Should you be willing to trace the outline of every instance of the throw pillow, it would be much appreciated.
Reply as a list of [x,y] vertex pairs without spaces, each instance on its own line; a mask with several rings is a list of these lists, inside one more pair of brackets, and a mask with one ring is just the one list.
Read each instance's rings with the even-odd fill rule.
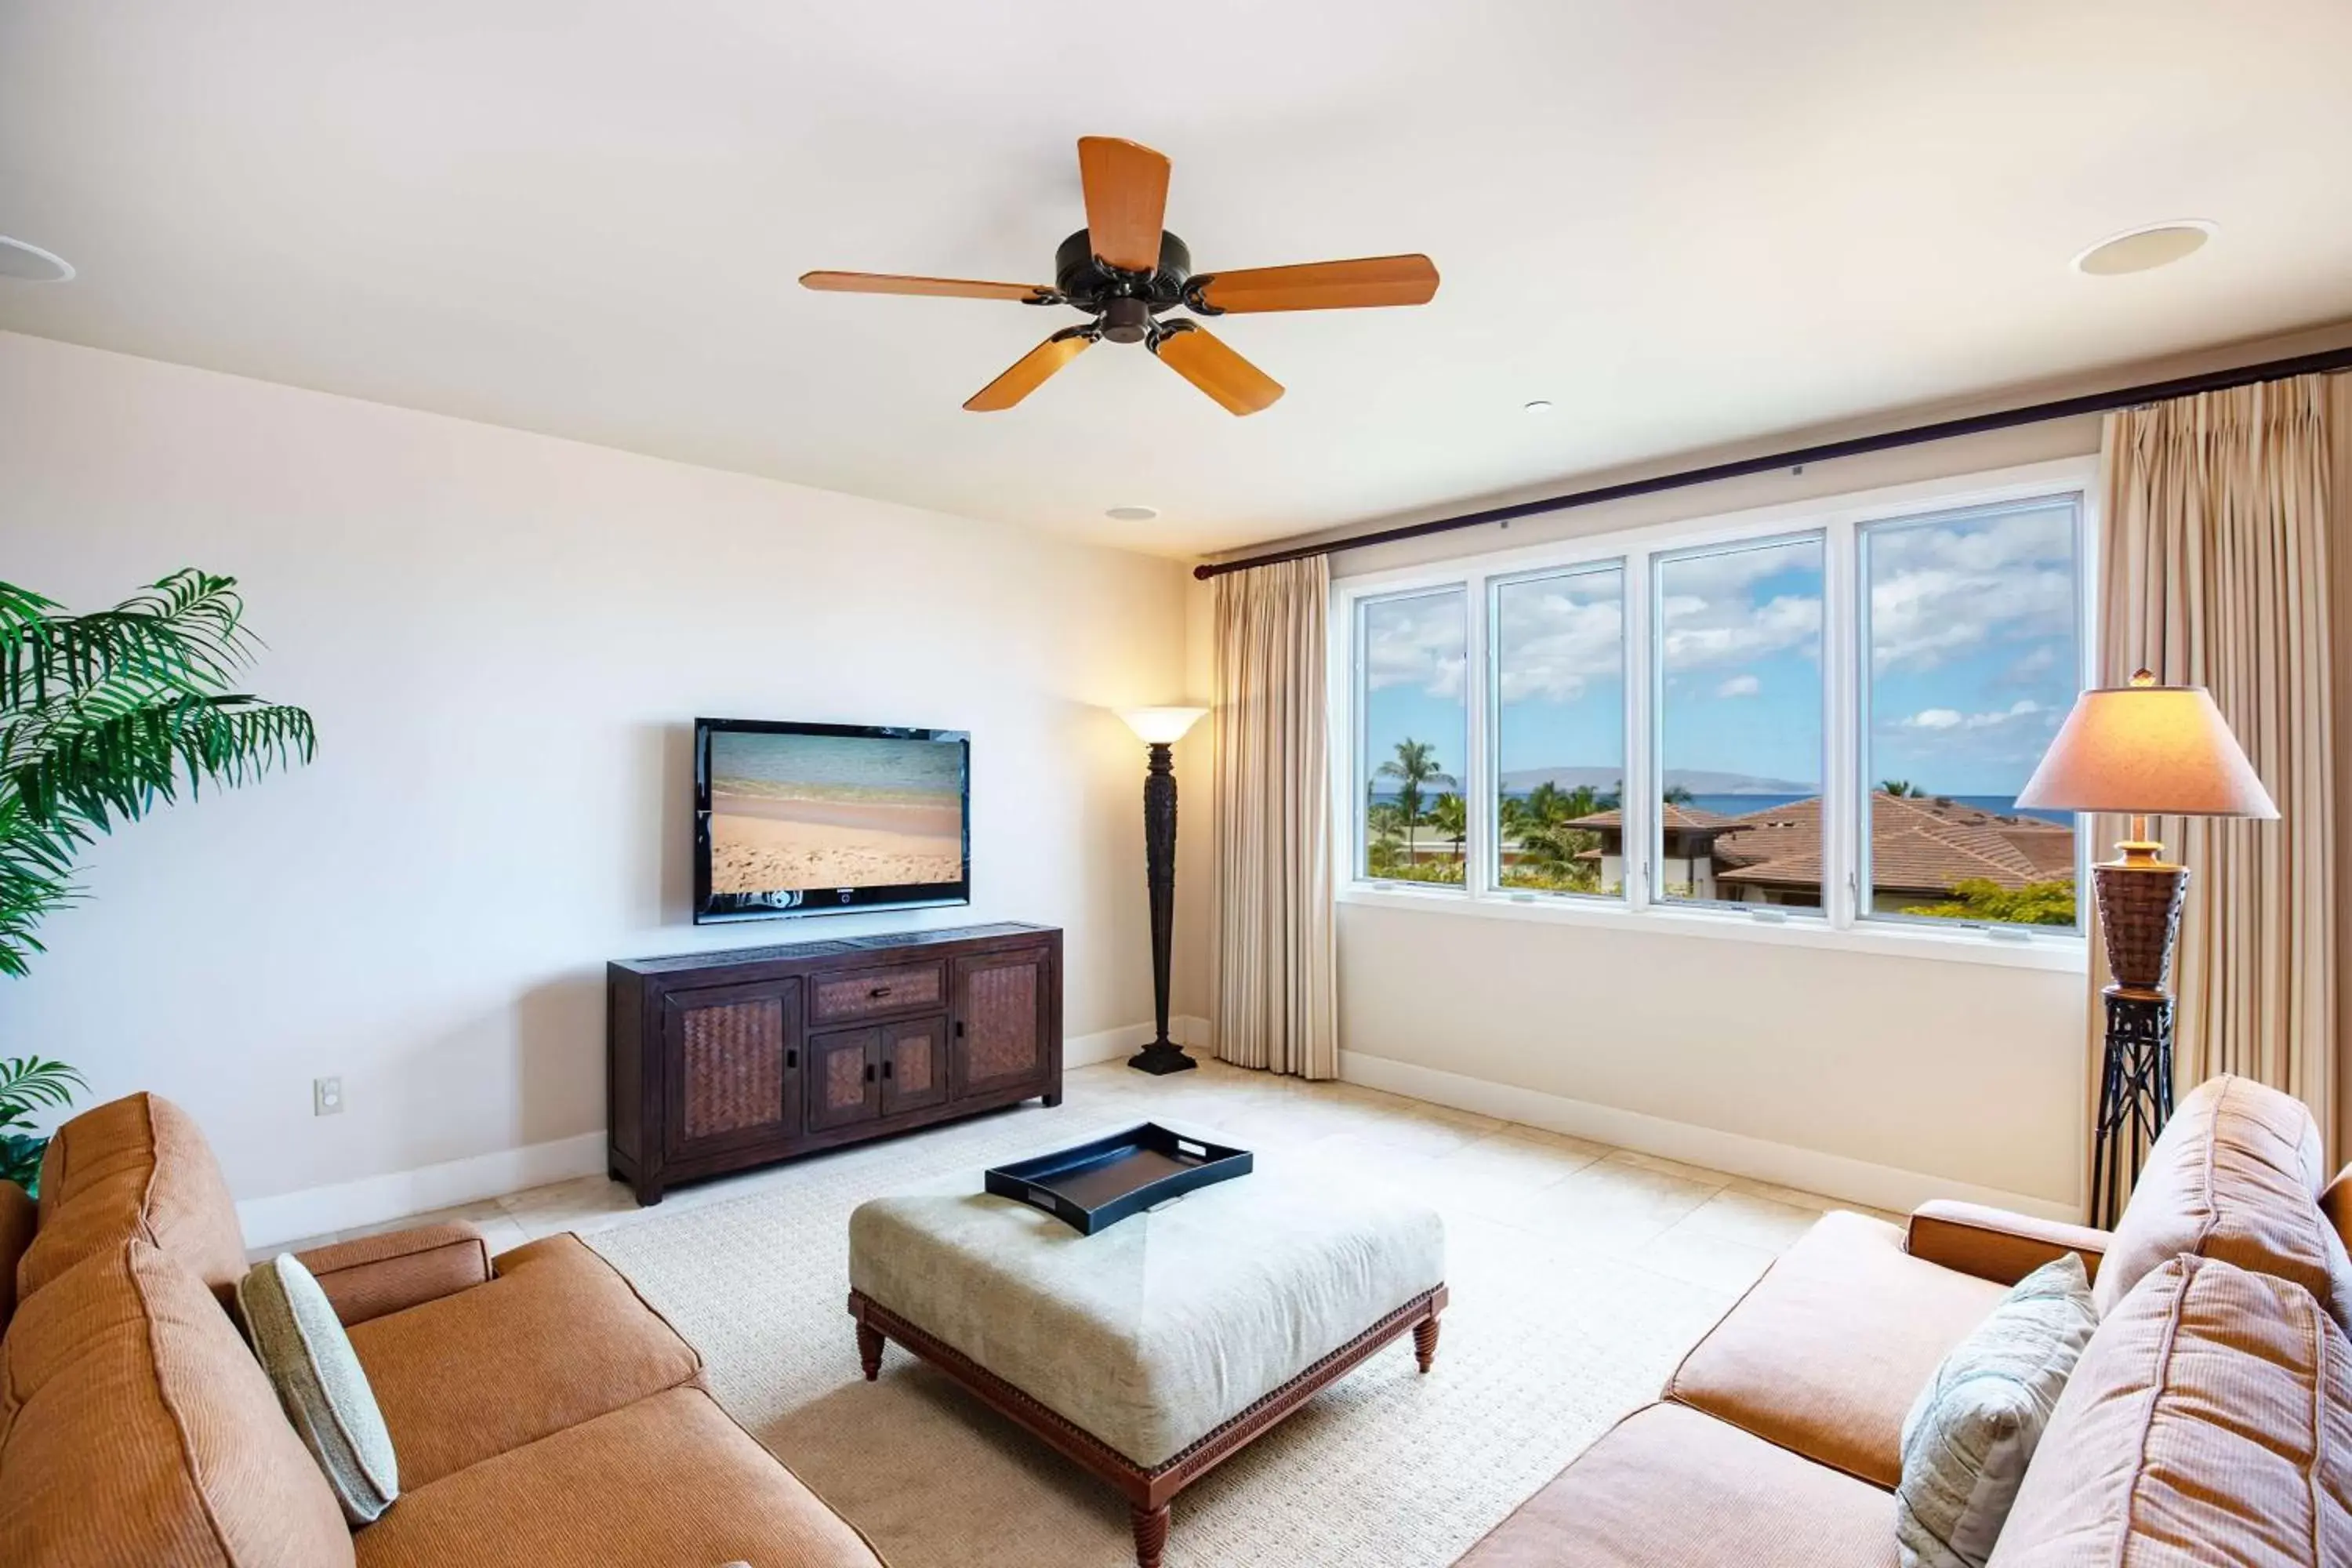
[[398,1496],[396,1461],[387,1427],[355,1352],[321,1287],[297,1257],[283,1254],[254,1267],[238,1285],[237,1299],[253,1346],[295,1428],[324,1473],[348,1521],[355,1527],[375,1521]]
[[2098,1321],[2085,1268],[2080,1258],[2071,1254],[2038,1268],[2017,1284],[1981,1325],[1949,1353],[1915,1403],[1904,1423],[1896,1521],[1897,1542],[1904,1568],[1984,1568],[2054,1405]]

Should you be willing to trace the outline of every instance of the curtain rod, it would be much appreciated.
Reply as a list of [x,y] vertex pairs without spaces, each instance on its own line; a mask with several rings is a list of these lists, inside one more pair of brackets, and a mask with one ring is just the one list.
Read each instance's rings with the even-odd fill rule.
[[1193,575],[1201,581],[1255,566],[1273,564],[1716,482],[1774,469],[1826,461],[2303,375],[2352,370],[2352,345],[2303,355],[1932,423],[1709,465],[1537,500],[1242,557],[1232,561],[1195,565]]

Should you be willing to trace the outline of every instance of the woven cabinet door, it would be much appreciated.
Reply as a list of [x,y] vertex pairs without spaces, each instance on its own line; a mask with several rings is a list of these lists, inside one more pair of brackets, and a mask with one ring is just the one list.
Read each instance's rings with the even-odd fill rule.
[[800,1120],[800,982],[787,981],[673,992],[663,1002],[664,1058],[667,1063],[665,1152],[671,1160],[785,1142],[798,1133]]
[[870,1027],[816,1035],[810,1041],[807,1126],[811,1133],[876,1119],[882,1111],[880,1068],[883,1031]]
[[959,1098],[1045,1083],[1051,1066],[1047,1047],[1050,1015],[1049,954],[1037,949],[961,958],[955,961],[955,1001],[950,1053],[953,1072],[952,1093]]
[[950,1030],[947,1016],[940,1015],[881,1026],[882,1096],[881,1113],[885,1117],[943,1103],[948,1099],[949,1073],[946,1047]]

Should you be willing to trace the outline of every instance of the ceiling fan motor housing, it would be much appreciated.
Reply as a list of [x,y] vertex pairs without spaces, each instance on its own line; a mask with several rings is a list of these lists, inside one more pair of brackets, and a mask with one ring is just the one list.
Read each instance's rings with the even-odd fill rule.
[[1067,304],[1100,319],[1102,337],[1115,342],[1139,342],[1150,334],[1152,316],[1181,304],[1191,272],[1190,248],[1174,233],[1162,230],[1157,269],[1149,274],[1110,268],[1097,259],[1087,230],[1082,229],[1063,241],[1056,252],[1056,288]]

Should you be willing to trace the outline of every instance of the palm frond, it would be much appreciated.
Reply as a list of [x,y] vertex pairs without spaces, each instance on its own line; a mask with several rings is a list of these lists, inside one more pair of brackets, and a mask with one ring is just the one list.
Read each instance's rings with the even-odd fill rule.
[[62,1062],[30,1057],[0,1059],[0,1105],[11,1102],[26,1106],[62,1109],[70,1105],[75,1090],[87,1090],[88,1085],[78,1070]]
[[75,816],[101,833],[176,799],[184,782],[192,796],[208,781],[228,787],[242,784],[275,767],[310,761],[315,752],[315,727],[307,712],[239,693],[207,696],[125,692],[118,682],[104,700],[54,710],[33,728],[29,745],[12,745],[5,777],[36,823]]
[[131,677],[192,692],[217,688],[249,659],[257,640],[241,626],[243,609],[233,578],[188,570],[174,573],[112,609],[76,616],[58,614],[56,603],[15,584],[0,584],[0,709],[38,706],[66,693],[86,690],[113,677]]
[[185,568],[109,610],[77,616],[31,590],[0,582],[0,973],[22,974],[29,955],[43,950],[35,931],[40,921],[79,896],[69,879],[77,854],[98,836],[210,784],[231,787],[314,757],[317,735],[309,713],[229,689],[232,677],[260,644],[242,625],[243,606],[233,578]]

